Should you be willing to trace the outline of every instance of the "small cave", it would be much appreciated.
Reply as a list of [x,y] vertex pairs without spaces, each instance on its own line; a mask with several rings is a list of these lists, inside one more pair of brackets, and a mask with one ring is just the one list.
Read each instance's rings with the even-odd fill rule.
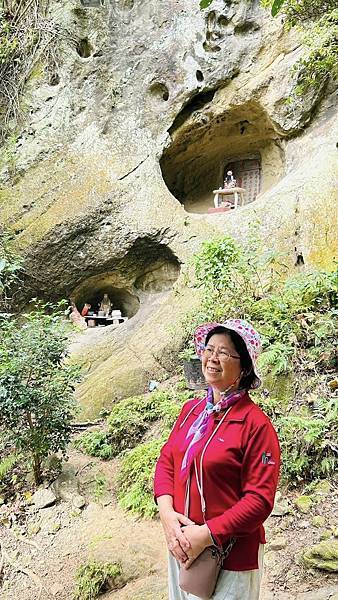
[[[160,161],[160,165],[164,181],[169,190],[178,201],[183,204],[187,212],[203,214],[214,208],[214,191],[224,187],[224,182],[228,171],[232,171],[238,187],[245,189],[238,205],[248,204],[256,200],[257,196],[269,189],[278,182],[284,171],[284,155],[279,137],[263,108],[256,102],[249,102],[245,105],[234,107],[216,115],[212,113],[212,107],[205,104],[213,99],[214,91],[205,93],[199,108],[194,108],[199,105],[194,99],[178,114],[170,130],[172,142],[164,151]],[[227,210],[235,207],[234,197],[225,196],[230,203]]]
[[149,90],[151,95],[155,98],[160,99],[158,100],[168,101],[169,97],[169,92],[168,87],[163,83],[159,82],[155,82],[150,86]]
[[246,21],[244,22],[239,24],[235,26],[234,31],[234,33],[240,35],[244,35],[256,32],[260,30],[260,28],[259,24],[254,21]]
[[134,294],[127,290],[122,288],[118,288],[113,286],[108,274],[104,274],[102,279],[96,278],[84,283],[79,290],[73,296],[76,305],[79,311],[81,311],[86,303],[91,304],[91,310],[97,313],[104,294],[108,294],[113,310],[120,310],[123,317],[132,318],[138,311],[140,303],[138,297]]
[[203,82],[204,80],[204,76],[201,70],[197,70],[196,73],[196,78],[198,82]]
[[58,73],[53,73],[50,78],[49,86],[55,86],[59,85],[60,81],[60,77]]
[[93,48],[88,39],[89,38],[82,38],[78,43],[76,49],[79,56],[86,59],[90,57],[92,55],[93,49]]
[[[154,294],[169,291],[180,274],[180,262],[166,245],[147,237],[137,239],[125,255],[118,260],[112,260],[110,265],[106,265],[105,271],[87,278],[71,292],[70,296],[78,311],[82,311],[86,304],[90,305],[86,320],[93,316],[99,325],[108,325],[112,324],[114,316],[110,311],[114,311],[116,320],[116,311],[120,311],[120,323],[133,318],[142,306],[147,305],[148,299]],[[106,293],[111,303],[108,320],[100,319],[100,305]]]

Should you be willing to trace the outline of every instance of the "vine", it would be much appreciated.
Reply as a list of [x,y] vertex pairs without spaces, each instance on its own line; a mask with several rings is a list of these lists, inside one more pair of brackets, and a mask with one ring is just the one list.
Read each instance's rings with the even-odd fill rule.
[[0,138],[4,138],[8,133],[14,129],[19,120],[21,113],[20,99],[25,86],[34,69],[42,62],[53,68],[58,64],[57,47],[57,41],[60,34],[60,28],[47,16],[48,4],[45,0],[3,0],[0,13]]

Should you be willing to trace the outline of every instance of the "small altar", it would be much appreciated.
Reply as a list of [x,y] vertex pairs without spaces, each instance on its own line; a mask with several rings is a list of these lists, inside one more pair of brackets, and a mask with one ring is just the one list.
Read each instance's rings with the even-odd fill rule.
[[[214,198],[214,206],[216,209],[221,208],[223,203],[224,208],[233,209],[237,209],[239,205],[243,207],[244,201],[244,197],[245,189],[237,186],[221,188],[213,190]],[[230,201],[232,195],[233,202]]]

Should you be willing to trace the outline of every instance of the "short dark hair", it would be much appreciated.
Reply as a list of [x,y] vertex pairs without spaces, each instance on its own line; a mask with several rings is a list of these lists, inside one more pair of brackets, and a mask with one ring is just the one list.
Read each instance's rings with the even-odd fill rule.
[[239,385],[239,388],[249,390],[254,382],[256,378],[253,368],[252,361],[243,338],[236,332],[223,326],[217,326],[209,331],[205,339],[205,345],[207,344],[212,336],[216,334],[221,334],[229,336],[240,358],[240,361],[243,372]]

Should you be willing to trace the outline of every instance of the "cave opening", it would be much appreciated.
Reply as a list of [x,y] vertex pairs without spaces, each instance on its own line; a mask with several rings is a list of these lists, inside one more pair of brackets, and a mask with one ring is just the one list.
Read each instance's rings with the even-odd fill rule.
[[89,41],[88,38],[84,38],[79,41],[79,42],[76,49],[78,54],[81,58],[89,58],[92,54],[93,50],[92,46]]
[[107,294],[111,302],[111,310],[120,310],[123,317],[132,318],[138,311],[140,303],[139,299],[136,295],[125,289],[114,287],[111,283],[104,279],[102,282],[97,282],[94,288],[90,284],[89,287],[83,286],[80,292],[76,295],[75,300],[76,305],[79,311],[81,311],[86,303],[91,305],[91,312],[98,313],[104,294]]
[[[180,264],[177,258],[168,246],[156,240],[146,237],[137,238],[124,256],[111,260],[103,271],[84,279],[70,294],[71,298],[79,312],[87,308],[86,318],[92,315],[100,317],[101,304],[106,293],[110,303],[108,314],[113,318],[113,311],[120,311],[122,320],[132,319],[138,312],[142,306],[146,306],[153,296],[158,293],[167,292],[171,290],[180,273]],[[105,324],[111,324],[108,320]]]
[[[263,108],[257,103],[252,102],[216,113],[210,105],[199,108],[193,104],[194,112],[187,115],[187,106],[176,117],[173,125],[169,131],[171,135],[171,144],[166,147],[160,160],[160,166],[165,184],[174,197],[183,205],[187,212],[202,214],[214,206],[214,196],[213,191],[223,187],[227,171],[231,170],[238,186],[244,188],[243,203],[248,204],[256,200],[259,195],[269,189],[279,181],[284,171],[284,155],[280,137]],[[207,99],[212,101],[212,95]]]

